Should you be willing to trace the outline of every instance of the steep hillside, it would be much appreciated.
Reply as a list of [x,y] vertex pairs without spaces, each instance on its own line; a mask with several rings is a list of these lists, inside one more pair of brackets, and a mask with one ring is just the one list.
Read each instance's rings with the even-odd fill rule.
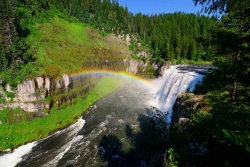
[[[9,148],[14,148],[25,143],[45,137],[59,129],[66,127],[72,123],[97,100],[116,89],[121,84],[120,80],[111,76],[99,75],[88,75],[73,77],[72,75],[80,71],[99,70],[126,71],[132,73],[153,73],[154,71],[148,60],[140,60],[132,59],[127,43],[124,38],[119,38],[112,34],[107,34],[92,27],[86,24],[80,23],[75,19],[67,19],[65,15],[57,11],[47,11],[53,13],[46,20],[31,18],[30,23],[26,25],[25,34],[23,38],[23,45],[19,57],[11,60],[9,66],[0,71],[0,135],[5,137],[0,139],[0,151]],[[157,70],[160,66],[156,63],[153,67]]]
[[[118,64],[115,64],[115,61],[122,61],[123,56],[118,51],[123,50],[128,51],[128,48],[124,46],[121,39],[120,44],[115,41],[112,45],[108,42],[112,38],[102,36],[95,30],[91,27],[87,25],[80,23],[71,23],[57,16],[56,16],[48,22],[29,26],[31,32],[27,39],[27,43],[29,47],[29,51],[37,58],[36,63],[34,67],[38,67],[37,75],[43,75],[56,76],[65,72],[69,73],[74,71],[88,69],[99,68],[97,69],[108,68],[113,68],[113,70],[122,70]],[[106,62],[113,65],[112,67],[108,66]]]

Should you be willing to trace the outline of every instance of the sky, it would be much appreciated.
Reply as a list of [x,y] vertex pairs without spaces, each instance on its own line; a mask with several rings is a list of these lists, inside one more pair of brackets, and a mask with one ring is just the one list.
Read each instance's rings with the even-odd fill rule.
[[140,12],[143,14],[149,14],[149,15],[153,14],[164,13],[168,13],[179,12],[179,11],[187,13],[196,13],[199,11],[201,11],[201,6],[195,6],[193,0],[118,0],[119,4],[123,6],[127,6],[129,10],[130,11],[135,14]]

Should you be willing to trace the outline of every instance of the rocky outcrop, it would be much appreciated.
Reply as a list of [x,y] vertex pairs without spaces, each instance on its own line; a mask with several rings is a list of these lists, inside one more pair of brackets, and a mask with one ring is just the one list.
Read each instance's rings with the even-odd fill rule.
[[130,40],[130,35],[128,34],[126,34],[125,43],[128,47],[130,44],[131,38]]
[[5,100],[6,96],[6,95],[3,89],[2,90],[2,86],[0,86],[0,98],[4,98]]
[[43,85],[43,80],[40,81],[42,82],[36,82],[41,80],[39,79],[35,78],[37,79],[31,79],[23,81],[23,83],[22,84],[18,84],[17,89],[15,92],[16,96],[13,100],[16,102],[20,102],[35,101],[40,100],[45,98],[45,94],[41,86],[38,87],[37,85]]
[[165,63],[156,62],[152,62],[152,66],[155,71],[160,75],[163,75],[164,71],[170,67],[171,66],[171,62],[170,61],[166,61]]
[[16,96],[13,100],[16,102],[28,102],[40,100],[44,99],[47,93],[48,94],[50,92],[51,88],[52,85],[56,85],[54,86],[59,89],[63,88],[63,87],[67,89],[70,83],[70,77],[67,75],[69,74],[62,74],[62,75],[59,79],[55,79],[54,81],[48,77],[37,77],[34,79],[28,79],[24,81],[23,82],[22,84],[18,84],[17,89],[16,91],[9,90],[16,94]]
[[[184,134],[187,132],[188,128],[187,124],[184,123],[187,122],[191,122],[190,116],[191,114],[195,114],[200,108],[204,111],[208,111],[212,108],[208,106],[204,103],[204,101],[205,95],[195,95],[192,93],[183,93],[178,96],[173,107],[172,124],[177,124],[179,132],[184,133]],[[187,142],[189,143],[185,146],[187,146],[189,150],[190,154],[192,154],[192,156],[198,156],[206,154],[209,150],[206,146],[206,144],[197,142],[198,141],[194,139],[196,138],[192,138],[192,140]]]
[[[0,110],[7,107],[12,108],[20,108],[28,112],[36,112],[50,107],[50,105],[40,101],[42,101],[49,95],[56,97],[52,103],[55,103],[59,105],[59,109],[63,102],[67,102],[71,103],[72,99],[75,98],[77,93],[71,93],[67,95],[64,93],[70,91],[68,90],[74,87],[83,87],[87,80],[91,80],[91,77],[83,77],[83,79],[72,78],[67,74],[63,74],[57,78],[50,78],[46,76],[38,77],[31,79],[25,79],[22,83],[17,85],[17,90],[12,90],[9,84],[6,84],[4,89],[0,86],[0,96],[7,101],[4,103],[0,104]],[[161,64],[153,63],[153,64],[147,61],[143,60],[138,60],[127,57],[121,62],[121,67],[127,72],[135,74],[140,74],[148,72],[149,66],[151,66],[161,72],[170,67],[170,63]],[[81,92],[82,92],[86,95],[91,87],[86,85]],[[6,91],[14,93],[15,97],[12,99],[6,96]],[[122,63],[123,63],[124,68],[122,67]],[[74,84],[72,83],[74,79]],[[58,94],[63,94],[65,95],[60,95]],[[107,59],[107,63],[109,63]]]
[[[42,102],[38,102],[36,101],[43,100],[44,100],[47,95],[49,95],[49,93],[53,85],[55,85],[55,87],[59,89],[63,88],[68,89],[71,80],[68,74],[62,74],[62,76],[58,79],[54,80],[48,77],[37,77],[33,79],[28,79],[24,80],[22,84],[18,84],[17,86],[17,90],[12,90],[10,86],[7,83],[5,87],[6,91],[11,92],[16,94],[15,98],[13,98],[13,102],[6,103],[0,104],[0,110],[7,107],[12,108],[18,108],[18,107],[28,112],[34,112],[42,110],[46,108],[49,108],[49,105]],[[0,87],[0,94],[5,98],[7,102],[11,100],[11,99],[6,97],[4,92]]]
[[70,79],[68,75],[69,74],[62,74],[61,78],[55,81],[55,86],[60,89],[64,87],[67,89],[70,83]]
[[184,122],[189,121],[190,117],[190,115],[198,109],[203,108],[204,108],[204,104],[203,102],[204,96],[202,95],[195,95],[192,93],[183,93],[178,96],[173,107],[172,123],[178,123],[180,124]]
[[168,61],[164,63],[155,62],[151,62],[140,60],[138,60],[130,58],[126,58],[122,60],[125,68],[125,71],[131,73],[135,74],[142,73],[146,72],[149,65],[151,65],[156,74],[161,75],[163,75],[164,71],[170,67],[171,66],[171,62]]
[[133,73],[133,74],[137,74],[139,72],[146,72],[146,71],[148,64],[148,63],[141,60],[129,59],[128,57],[127,59],[123,59],[123,61],[125,68],[126,72]]
[[118,37],[120,39],[125,39],[125,41],[124,41],[126,46],[129,46],[131,41],[130,35],[128,34],[125,35],[122,31],[121,33],[117,33],[119,34]]
[[[6,99],[4,100],[8,101],[12,99],[8,97],[7,96],[2,86],[1,87],[2,81],[0,78],[0,99]],[[9,85],[8,86],[9,88]]]
[[11,92],[14,93],[14,91],[12,91],[10,85],[8,84],[6,84],[5,88],[7,92]]

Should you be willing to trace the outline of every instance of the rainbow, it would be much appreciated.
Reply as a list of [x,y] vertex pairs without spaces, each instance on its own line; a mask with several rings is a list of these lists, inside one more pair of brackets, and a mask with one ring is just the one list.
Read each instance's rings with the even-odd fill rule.
[[123,71],[119,71],[103,70],[84,70],[80,71],[72,72],[70,74],[71,77],[76,77],[82,75],[102,74],[105,75],[111,75],[119,77],[126,79],[136,81],[140,81],[138,82],[142,83],[147,86],[151,87],[155,89],[155,86],[148,80],[132,74],[130,73],[128,73]]

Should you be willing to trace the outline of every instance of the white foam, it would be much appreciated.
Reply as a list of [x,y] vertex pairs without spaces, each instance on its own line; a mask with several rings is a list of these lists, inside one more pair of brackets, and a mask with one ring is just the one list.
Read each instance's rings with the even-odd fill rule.
[[86,121],[81,118],[77,121],[77,122],[69,127],[69,128],[73,128],[72,129],[68,135],[70,136],[74,136],[72,140],[71,140],[63,146],[58,150],[56,152],[58,153],[57,156],[47,163],[42,166],[43,167],[55,167],[59,161],[59,160],[63,158],[64,154],[68,152],[72,145],[73,144],[81,140],[84,137],[81,135],[77,135],[76,137],[77,132],[84,126],[85,122]]
[[0,167],[13,167],[17,164],[22,161],[23,158],[22,157],[26,154],[28,154],[37,143],[36,140],[35,142],[29,143],[25,145],[21,146],[16,149],[11,153],[6,154],[0,157]]
[[[36,146],[38,141],[34,141],[34,142],[23,145],[14,150],[12,153],[8,153],[0,157],[0,167],[13,167],[23,160],[23,158],[22,157],[27,154],[30,153],[33,147]],[[41,139],[40,141],[48,138],[65,130],[70,128],[73,129],[70,133],[72,136],[72,134],[76,134],[84,125],[85,121],[81,117],[76,123],[63,130],[59,131],[56,133],[44,139]],[[84,136],[77,136],[74,138],[73,139],[71,144],[80,140]],[[68,151],[70,147],[68,146],[66,146],[65,150],[61,151],[63,152],[63,154]]]
[[164,73],[163,77],[155,80],[152,83],[159,86],[161,88],[156,92],[155,101],[157,103],[156,107],[158,108],[163,112],[168,113],[167,118],[167,124],[171,123],[173,105],[178,95],[188,90],[193,91],[197,83],[202,81],[203,75],[201,75],[197,73],[188,71],[178,70],[178,66],[171,66],[168,70],[164,71]]

